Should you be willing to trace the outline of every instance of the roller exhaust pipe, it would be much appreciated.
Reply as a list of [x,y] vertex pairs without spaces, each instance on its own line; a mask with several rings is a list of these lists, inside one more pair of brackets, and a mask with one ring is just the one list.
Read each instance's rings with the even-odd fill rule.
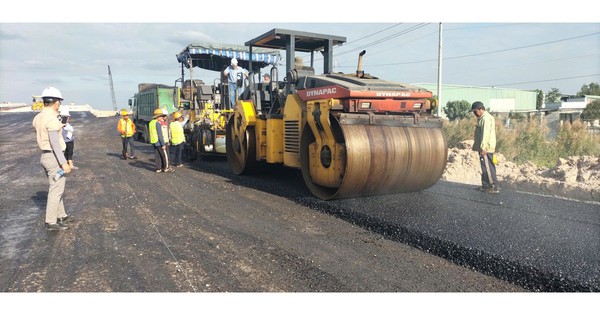
[[366,53],[366,50],[363,50],[363,51],[359,53],[358,64],[356,74],[358,78],[360,78],[364,77],[364,72],[362,69],[363,57]]

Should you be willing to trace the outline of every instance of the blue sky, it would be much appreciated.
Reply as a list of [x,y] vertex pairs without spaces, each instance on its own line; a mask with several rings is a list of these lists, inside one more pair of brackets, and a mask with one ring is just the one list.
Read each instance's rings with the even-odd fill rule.
[[[180,66],[175,56],[189,44],[203,42],[243,45],[247,41],[274,28],[284,28],[347,37],[347,44],[334,49],[334,71],[355,72],[358,52],[366,49],[363,68],[366,72],[387,80],[409,83],[436,83],[438,72],[439,23],[443,21],[442,52],[442,83],[450,84],[549,91],[553,87],[566,94],[575,94],[583,84],[600,81],[600,20],[575,1],[573,7],[542,11],[535,7],[513,6],[511,1],[503,2],[503,7],[492,10],[474,1],[457,1],[454,6],[435,4],[436,10],[423,9],[435,5],[427,0],[410,9],[417,14],[387,7],[384,2],[369,1],[369,9],[363,3],[355,10],[347,6],[341,11],[332,4],[321,4],[315,1],[305,1],[296,9],[274,4],[275,9],[255,8],[245,12],[243,2],[229,2],[213,11],[205,6],[181,15],[181,8],[172,6],[139,12],[136,7],[128,7],[111,0],[104,6],[85,5],[80,1],[67,11],[41,3],[36,10],[25,11],[26,3],[18,3],[14,12],[29,12],[14,15],[9,12],[0,13],[0,102],[31,102],[31,95],[38,94],[48,85],[61,89],[67,103],[88,104],[100,109],[112,109],[112,104],[107,67],[111,67],[118,109],[124,107],[137,88],[137,83],[148,82],[171,84],[180,76]],[[206,82],[213,82],[219,73],[199,69],[194,74]],[[467,14],[461,8],[462,3],[473,11]],[[531,18],[533,12],[546,17],[541,19]],[[216,12],[203,16],[201,12]],[[555,16],[567,19],[547,18]]]

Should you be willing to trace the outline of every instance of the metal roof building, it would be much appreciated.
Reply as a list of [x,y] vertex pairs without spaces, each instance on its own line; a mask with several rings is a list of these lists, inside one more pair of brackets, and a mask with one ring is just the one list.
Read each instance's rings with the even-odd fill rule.
[[[536,111],[537,91],[487,87],[479,87],[442,84],[442,99],[440,103],[442,110],[448,102],[465,100],[471,103],[478,101],[483,102],[487,110],[498,113],[523,112],[529,112]],[[434,95],[437,95],[437,83],[414,83],[412,84],[432,91]]]

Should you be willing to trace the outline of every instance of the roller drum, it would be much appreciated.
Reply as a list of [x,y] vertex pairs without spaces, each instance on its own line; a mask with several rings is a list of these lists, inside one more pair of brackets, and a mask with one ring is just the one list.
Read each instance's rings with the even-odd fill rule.
[[313,194],[322,199],[327,200],[420,191],[434,185],[441,177],[445,168],[447,159],[447,143],[441,128],[398,127],[390,126],[354,124],[355,125],[335,125],[341,129],[345,146],[345,169],[341,185],[337,188],[330,188],[321,186],[312,182],[308,170],[309,164],[304,160],[301,164],[305,182]]

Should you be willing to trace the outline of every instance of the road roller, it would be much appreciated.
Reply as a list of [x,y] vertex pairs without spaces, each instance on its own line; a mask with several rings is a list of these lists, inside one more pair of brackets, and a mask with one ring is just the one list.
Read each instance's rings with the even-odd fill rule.
[[[280,78],[278,68],[274,66],[270,69],[272,82],[260,83],[250,82],[249,87],[236,101],[235,107],[226,127],[226,155],[231,171],[239,175],[252,173],[264,168],[264,164],[282,164],[287,167],[300,169],[305,183],[313,195],[323,200],[338,199],[421,191],[433,186],[442,176],[447,160],[447,144],[439,117],[434,115],[436,104],[430,91],[416,86],[383,80],[364,72],[362,65],[366,50],[358,53],[358,65],[355,73],[334,73],[332,65],[333,48],[346,42],[346,37],[282,29],[274,29],[245,43],[251,52],[254,47],[260,47],[285,50],[286,62],[285,75]],[[315,74],[315,62],[317,58],[323,61],[322,74]],[[305,64],[303,56],[311,56]]]

